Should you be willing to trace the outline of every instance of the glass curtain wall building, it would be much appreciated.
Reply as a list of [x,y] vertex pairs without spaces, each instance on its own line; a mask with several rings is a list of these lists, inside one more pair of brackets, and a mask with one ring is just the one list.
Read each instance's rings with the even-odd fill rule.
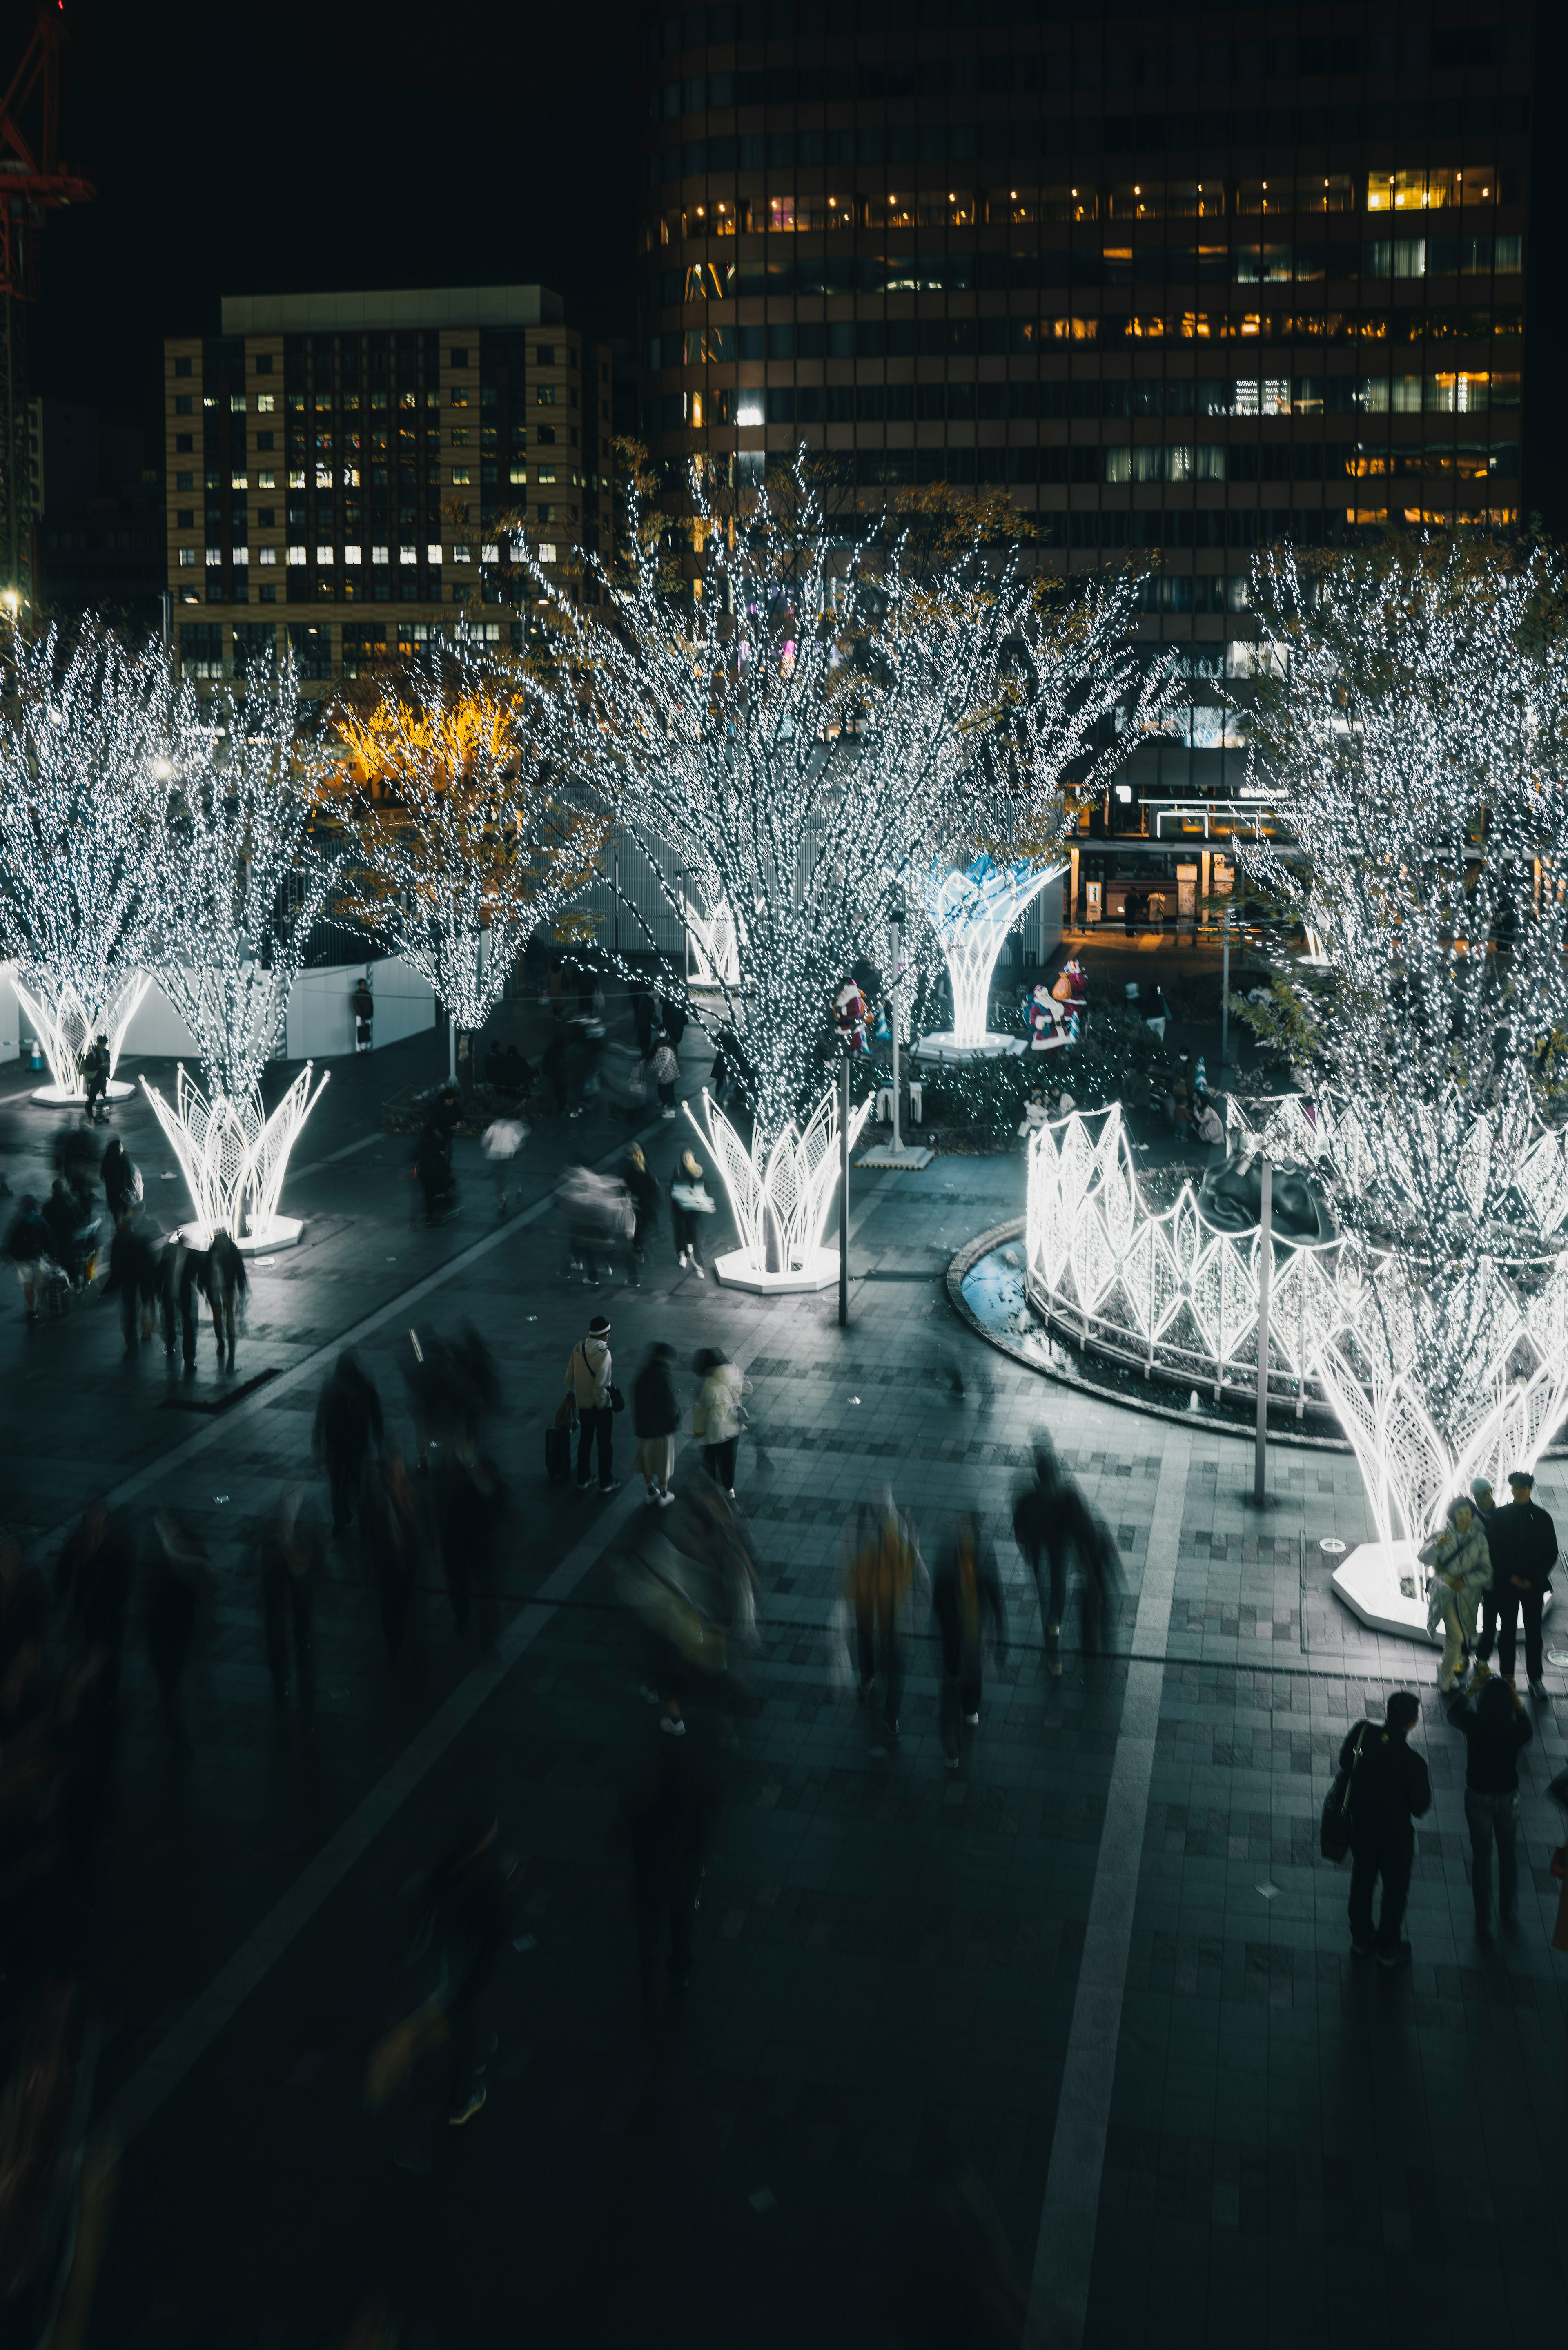
[[[800,444],[831,453],[867,504],[906,484],[1003,486],[1035,526],[1041,561],[1069,571],[1131,559],[1150,565],[1146,633],[1179,643],[1197,680],[1246,664],[1246,573],[1254,550],[1283,537],[1316,548],[1391,524],[1506,529],[1521,515],[1533,0],[1367,0],[1366,5],[1163,8],[1120,0],[746,0],[644,17],[640,50],[647,111],[639,232],[639,427],[674,503],[699,452],[739,487]],[[1187,742],[1142,755],[1137,795],[1233,788],[1241,768],[1216,707],[1195,702]]]

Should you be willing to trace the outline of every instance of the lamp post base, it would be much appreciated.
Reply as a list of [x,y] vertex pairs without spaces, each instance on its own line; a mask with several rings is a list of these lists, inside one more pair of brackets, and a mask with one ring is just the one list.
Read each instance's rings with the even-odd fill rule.
[[837,1249],[823,1246],[813,1251],[800,1266],[771,1272],[756,1269],[744,1251],[732,1252],[714,1259],[713,1270],[722,1285],[762,1295],[814,1293],[835,1286],[838,1281],[839,1255]]
[[921,1038],[912,1048],[911,1057],[917,1061],[961,1065],[1023,1055],[1026,1049],[1025,1039],[991,1032],[973,1041],[961,1040],[952,1032],[935,1032]]
[[[29,1097],[35,1102],[43,1106],[85,1108],[88,1098],[85,1089],[70,1089],[55,1082],[34,1090]],[[130,1097],[135,1089],[130,1083],[114,1078],[103,1090],[99,1097],[108,1101],[120,1101]]]
[[889,1143],[877,1145],[857,1159],[856,1165],[861,1169],[922,1170],[930,1164],[936,1153],[929,1148],[902,1145],[896,1147]]
[[[1367,1627],[1441,1648],[1443,1632],[1428,1630],[1428,1603],[1421,1592],[1427,1571],[1418,1565],[1415,1544],[1367,1543],[1351,1549],[1333,1573],[1332,1583],[1340,1598]],[[1553,1594],[1546,1592],[1543,1606],[1550,1609]]]

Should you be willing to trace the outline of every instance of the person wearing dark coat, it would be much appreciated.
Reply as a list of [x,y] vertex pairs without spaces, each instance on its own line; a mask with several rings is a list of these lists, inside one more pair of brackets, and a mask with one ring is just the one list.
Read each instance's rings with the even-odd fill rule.
[[1493,1512],[1486,1523],[1499,1623],[1498,1655],[1501,1674],[1511,1682],[1514,1675],[1518,1620],[1522,1614],[1529,1690],[1536,1702],[1547,1701],[1543,1675],[1542,1618],[1545,1596],[1558,1553],[1552,1516],[1533,1499],[1533,1476],[1521,1470],[1510,1474],[1511,1503]]
[[276,1712],[285,1711],[288,1683],[291,1638],[302,1715],[307,1725],[313,1718],[316,1681],[314,1632],[316,1591],[322,1565],[321,1544],[314,1528],[300,1522],[300,1493],[290,1490],[261,1528],[254,1551],[262,1596],[265,1648]]
[[341,1353],[320,1394],[313,1429],[313,1451],[327,1470],[330,1488],[334,1534],[342,1538],[359,1504],[363,1483],[372,1451],[383,1440],[383,1419],[378,1390],[350,1353]]
[[199,1265],[198,1276],[201,1290],[210,1307],[217,1346],[220,1369],[225,1363],[232,1371],[235,1359],[235,1304],[246,1295],[248,1283],[244,1256],[229,1232],[220,1230],[213,1234]]
[[57,1176],[41,1211],[50,1237],[50,1254],[74,1284],[81,1257],[81,1244],[78,1236],[83,1227],[78,1202],[63,1179]]
[[1456,1697],[1449,1710],[1449,1723],[1465,1736],[1467,1745],[1465,1809],[1471,1844],[1473,1896],[1477,1935],[1484,1939],[1490,1932],[1491,1849],[1495,1841],[1498,1856],[1498,1910],[1503,1924],[1514,1922],[1517,1907],[1516,1823],[1518,1805],[1518,1757],[1534,1733],[1515,1689],[1490,1675]]
[[943,1681],[939,1715],[939,1730],[949,1768],[957,1770],[960,1759],[960,1720],[974,1729],[980,1722],[983,1639],[988,1621],[1002,1661],[1006,1654],[1006,1617],[1002,1590],[993,1558],[981,1552],[974,1522],[967,1516],[961,1521],[952,1549],[932,1580],[932,1607],[940,1634],[943,1657]]
[[676,1349],[662,1342],[654,1345],[634,1381],[632,1395],[633,1429],[637,1440],[636,1468],[644,1480],[648,1506],[666,1506],[674,1499],[672,1479],[676,1436],[680,1425],[680,1409],[671,1368]]
[[188,1761],[192,1751],[181,1700],[181,1685],[196,1619],[199,1593],[207,1575],[205,1550],[198,1538],[174,1513],[164,1511],[154,1517],[145,1564],[143,1627],[160,1699],[160,1708],[177,1762]]
[[436,1225],[453,1211],[455,1199],[450,1129],[444,1120],[432,1112],[421,1132],[416,1152],[415,1173],[423,1193],[426,1225]]
[[651,2002],[659,1948],[666,1918],[669,1929],[668,1976],[673,1991],[685,1991],[692,1966],[692,1931],[715,1804],[715,1787],[709,1732],[701,1716],[687,1720],[673,1698],[661,1710],[640,1781],[628,1801],[630,1846],[634,1876],[639,1972],[644,2002]]
[[[1360,1956],[1376,1951],[1379,1963],[1391,1968],[1409,1961],[1411,1946],[1401,1936],[1414,1854],[1414,1822],[1431,1807],[1431,1786],[1426,1761],[1408,1747],[1408,1731],[1420,1719],[1419,1700],[1410,1692],[1395,1692],[1387,1701],[1384,1725],[1365,1721],[1352,1727],[1342,1746],[1338,1767],[1353,1773],[1350,1792],[1353,1864],[1348,1908],[1353,1950]],[[1374,1889],[1382,1877],[1381,1911],[1375,1929],[1372,1908]]]
[[53,1258],[50,1232],[33,1194],[23,1195],[16,1216],[13,1219],[6,1236],[5,1252],[14,1263],[23,1295],[26,1320],[33,1323],[38,1320],[38,1294]]
[[166,1357],[171,1358],[175,1351],[175,1324],[178,1317],[185,1376],[192,1377],[195,1373],[199,1298],[204,1287],[203,1263],[204,1252],[193,1246],[181,1231],[167,1240],[158,1263],[158,1286]]
[[112,1137],[104,1150],[99,1170],[106,1201],[112,1221],[117,1224],[135,1209],[140,1180],[134,1163],[118,1137]]
[[1110,1599],[1116,1564],[1108,1534],[1093,1515],[1073,1479],[1064,1473],[1048,1437],[1035,1441],[1035,1481],[1017,1493],[1013,1515],[1013,1534],[1028,1563],[1036,1586],[1049,1664],[1054,1676],[1062,1673],[1061,1631],[1066,1606],[1068,1562],[1075,1555],[1082,1572],[1085,1648],[1090,1650],[1096,1645],[1100,1618]]
[[140,1340],[151,1336],[153,1310],[158,1292],[158,1265],[152,1248],[131,1217],[117,1223],[110,1247],[109,1277],[104,1293],[119,1295],[125,1360],[135,1359]]
[[633,1205],[634,1222],[631,1247],[635,1267],[646,1262],[647,1243],[658,1231],[660,1187],[647,1164],[641,1147],[634,1142],[630,1147],[621,1175]]

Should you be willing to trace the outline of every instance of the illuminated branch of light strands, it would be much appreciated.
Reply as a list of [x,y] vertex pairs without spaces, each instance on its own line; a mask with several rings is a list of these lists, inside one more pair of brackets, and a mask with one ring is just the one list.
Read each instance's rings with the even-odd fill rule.
[[314,788],[296,744],[296,686],[293,667],[254,675],[243,698],[226,691],[200,705],[192,689],[182,694],[165,789],[161,863],[162,879],[152,953],[160,985],[196,1040],[205,1090],[179,1069],[172,1104],[143,1078],[143,1087],[180,1161],[200,1224],[227,1230],[244,1250],[267,1249],[298,1238],[299,1225],[278,1214],[278,1200],[292,1146],[326,1079],[312,1093],[309,1064],[269,1113],[260,1092],[263,1071],[284,1037],[288,999],[331,889],[336,858],[314,837]]
[[448,1012],[454,1032],[482,1029],[529,938],[541,927],[570,928],[570,903],[596,876],[609,827],[602,816],[565,789],[530,727],[524,682],[502,685],[462,666],[441,673],[427,669],[384,691],[368,714],[345,708],[337,717],[338,780],[357,840],[354,910],[424,977]]
[[[1547,557],[1419,547],[1391,558],[1345,557],[1307,586],[1288,556],[1261,567],[1253,589],[1263,634],[1252,726],[1252,764],[1295,846],[1236,839],[1239,861],[1319,943],[1329,968],[1303,971],[1277,946],[1272,1000],[1254,1023],[1311,1055],[1312,1081],[1336,1131],[1324,1168],[1366,1284],[1344,1342],[1321,1366],[1363,1461],[1379,1524],[1417,1541],[1440,1522],[1446,1496],[1474,1460],[1502,1387],[1522,1378],[1560,1414],[1565,1384],[1545,1300],[1556,1295],[1564,1241],[1562,1120],[1568,1018],[1568,795],[1563,786],[1568,699],[1560,568]],[[1552,1431],[1527,1411],[1514,1436],[1526,1464]],[[1522,1315],[1544,1336],[1522,1351],[1515,1337]],[[1395,1452],[1423,1456],[1418,1477],[1397,1466]]]
[[100,1034],[108,1038],[111,1078],[127,1026],[148,986],[144,949],[153,866],[155,764],[166,753],[173,689],[161,651],[134,659],[112,637],[88,624],[68,651],[54,629],[31,644],[14,632],[5,650],[6,691],[0,704],[0,929],[4,952],[13,958],[19,1003],[36,1031],[52,1078],[42,1097],[66,1103],[84,1100],[83,1056]]
[[589,567],[601,597],[543,617],[541,664],[565,759],[575,760],[659,874],[679,918],[678,872],[708,874],[736,922],[736,980],[725,988],[730,1016],[743,1032],[745,1088],[760,1169],[785,1132],[809,1133],[827,1077],[833,995],[858,959],[881,955],[889,891],[961,838],[1007,833],[1028,788],[1014,769],[1033,754],[1026,670],[1019,656],[1043,629],[1034,591],[1005,555],[994,560],[961,507],[940,560],[919,563],[895,521],[876,542],[847,543],[801,468],[773,478],[732,531],[697,492],[701,595],[670,595],[650,511],[631,490],[624,562],[612,577]]

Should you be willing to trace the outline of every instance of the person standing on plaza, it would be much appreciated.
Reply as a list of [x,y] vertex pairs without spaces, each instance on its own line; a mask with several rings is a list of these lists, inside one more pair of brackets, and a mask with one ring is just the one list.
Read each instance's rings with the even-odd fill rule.
[[1545,1596],[1558,1553],[1552,1516],[1533,1499],[1533,1475],[1522,1470],[1510,1473],[1511,1503],[1495,1512],[1488,1530],[1499,1620],[1499,1664],[1504,1679],[1511,1681],[1514,1676],[1517,1626],[1522,1614],[1528,1683],[1531,1696],[1540,1704],[1548,1700],[1543,1679],[1542,1618]]
[[1069,1563],[1075,1555],[1084,1581],[1084,1615],[1086,1648],[1096,1644],[1102,1602],[1109,1596],[1103,1587],[1113,1571],[1108,1564],[1110,1538],[1093,1515],[1074,1480],[1063,1472],[1049,1437],[1042,1433],[1034,1444],[1034,1481],[1016,1493],[1013,1514],[1013,1535],[1030,1567],[1037,1591],[1049,1669],[1054,1678],[1062,1674],[1061,1631],[1066,1609]]
[[607,1315],[596,1315],[590,1320],[587,1336],[573,1348],[565,1374],[564,1387],[575,1399],[579,1424],[576,1483],[578,1491],[587,1491],[591,1482],[592,1454],[597,1443],[599,1487],[606,1495],[618,1489],[613,1471],[613,1446],[612,1357],[608,1341],[612,1326]]
[[[1414,1855],[1414,1822],[1431,1808],[1431,1786],[1426,1761],[1408,1747],[1408,1733],[1420,1718],[1419,1700],[1402,1690],[1388,1698],[1384,1725],[1363,1721],[1349,1731],[1339,1754],[1339,1769],[1352,1773],[1350,1790],[1353,1864],[1348,1908],[1353,1950],[1360,1956],[1375,1951],[1380,1964],[1391,1968],[1408,1962],[1412,1951],[1401,1934]],[[1381,1911],[1375,1928],[1372,1895],[1379,1878],[1382,1882]]]
[[116,1224],[109,1252],[109,1273],[104,1294],[118,1293],[125,1360],[134,1360],[141,1339],[151,1337],[158,1279],[157,1263],[151,1245],[131,1214]]
[[898,1711],[903,1681],[902,1648],[903,1621],[914,1590],[928,1586],[927,1572],[911,1526],[900,1514],[888,1490],[879,1508],[865,1503],[857,1512],[847,1534],[845,1592],[855,1619],[858,1679],[857,1700],[864,1708],[872,1706],[878,1648],[884,1682],[883,1727],[872,1753],[878,1756],[897,1748],[900,1736]]
[[1487,1534],[1483,1532],[1469,1493],[1449,1503],[1447,1526],[1418,1548],[1417,1560],[1432,1571],[1428,1619],[1430,1631],[1441,1626],[1445,1638],[1438,1686],[1445,1695],[1463,1680],[1476,1628],[1476,1613],[1480,1596],[1492,1578],[1491,1553]]
[[528,1137],[529,1129],[524,1122],[516,1118],[496,1118],[487,1126],[482,1138],[482,1149],[496,1180],[498,1215],[504,1217],[513,1183],[514,1163]]
[[1518,1756],[1534,1734],[1517,1693],[1506,1681],[1488,1677],[1469,1692],[1459,1691],[1449,1710],[1449,1721],[1467,1741],[1465,1813],[1471,1843],[1473,1895],[1477,1934],[1484,1939],[1490,1931],[1490,1861],[1494,1840],[1498,1856],[1498,1908],[1501,1923],[1513,1923],[1517,1909],[1516,1820],[1518,1805]]
[[943,1656],[943,1680],[938,1726],[949,1770],[957,1770],[960,1760],[961,1720],[972,1729],[979,1725],[983,1661],[983,1638],[988,1618],[997,1647],[999,1662],[1005,1662],[1007,1644],[1005,1607],[994,1560],[981,1550],[975,1521],[966,1514],[960,1519],[951,1550],[933,1580],[932,1606],[940,1634]]
[[703,1467],[713,1483],[732,1502],[740,1437],[747,1423],[742,1399],[752,1387],[740,1369],[715,1348],[704,1348],[695,1354],[692,1367],[701,1383],[693,1411],[693,1433],[703,1445]]
[[683,1154],[677,1172],[670,1184],[672,1235],[678,1249],[678,1265],[693,1269],[700,1277],[705,1277],[699,1231],[703,1217],[714,1212],[714,1204],[703,1183],[703,1168],[690,1149]]
[[235,1302],[243,1303],[248,1287],[244,1257],[233,1237],[224,1230],[214,1232],[202,1262],[201,1286],[211,1310],[221,1369],[226,1365],[233,1371],[235,1359]]
[[638,1442],[636,1465],[644,1481],[648,1506],[666,1506],[675,1498],[672,1479],[676,1436],[680,1424],[680,1409],[671,1367],[676,1358],[674,1347],[661,1341],[652,1347],[634,1383],[632,1394],[633,1428]]
[[651,1066],[663,1120],[672,1120],[677,1116],[676,1090],[679,1075],[679,1062],[674,1045],[667,1034],[661,1031],[652,1054]]
[[[1495,1565],[1492,1579],[1481,1593],[1480,1630],[1474,1650],[1477,1679],[1486,1679],[1496,1639],[1498,1617]],[[1479,1525],[1488,1539],[1490,1558],[1490,1532],[1497,1511],[1492,1485],[1485,1477],[1478,1476],[1471,1481],[1469,1489]]]
[[24,1299],[25,1317],[30,1325],[39,1320],[38,1300],[46,1286],[52,1260],[49,1231],[33,1194],[21,1197],[16,1216],[13,1220],[6,1237],[6,1252],[13,1263]]
[[113,1223],[118,1226],[133,1212],[141,1201],[143,1186],[140,1171],[118,1136],[112,1136],[104,1149],[99,1170],[106,1202]]
[[382,1411],[377,1388],[349,1352],[341,1353],[320,1394],[313,1428],[313,1451],[327,1471],[330,1489],[334,1536],[341,1541],[361,1503],[364,1481],[373,1451],[384,1437]]

